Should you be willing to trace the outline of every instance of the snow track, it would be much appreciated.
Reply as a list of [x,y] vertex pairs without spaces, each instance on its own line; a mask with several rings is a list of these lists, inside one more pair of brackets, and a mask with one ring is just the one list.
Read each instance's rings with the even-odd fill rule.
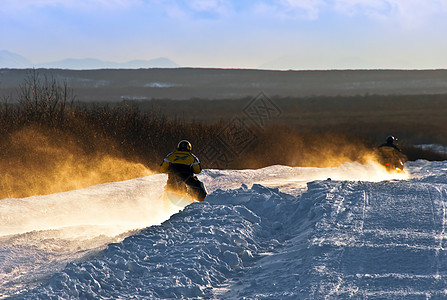
[[[103,298],[172,299],[177,298],[214,299],[447,299],[447,254],[446,250],[447,194],[447,163],[416,162],[408,164],[414,178],[406,180],[389,180],[376,182],[345,180],[312,180],[303,187],[306,169],[276,166],[260,170],[230,171],[206,171],[202,178],[212,191],[205,202],[189,205],[158,226],[152,226],[133,234],[121,242],[111,244],[93,257],[71,262],[36,288],[20,293],[19,299],[46,299],[50,297],[93,299]],[[239,183],[253,184],[250,188],[245,185],[229,190],[224,188],[231,178],[237,178]],[[325,175],[324,170],[311,169],[312,176]],[[328,173],[334,179],[340,170],[329,169]],[[284,178],[288,178],[284,187],[277,184]],[[294,181],[299,192],[292,193]],[[280,188],[268,188],[263,185],[276,186]],[[352,166],[342,166],[344,171]]]
[[[409,182],[357,183],[348,183],[348,186],[340,188],[344,183],[339,183],[337,187],[330,188],[335,194],[329,194],[323,202],[325,214],[317,223],[311,239],[311,246],[314,252],[312,256],[312,284],[310,296],[315,299],[346,298],[353,297],[371,299],[417,299],[434,297],[441,298],[446,297],[447,277],[446,253],[443,248],[444,226],[446,220],[445,203],[447,199],[444,185],[416,184]],[[338,199],[344,199],[344,205],[341,210]]]

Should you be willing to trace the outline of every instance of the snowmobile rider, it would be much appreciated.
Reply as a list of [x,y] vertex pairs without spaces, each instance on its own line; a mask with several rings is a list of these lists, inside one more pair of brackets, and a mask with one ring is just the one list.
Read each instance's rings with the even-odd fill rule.
[[200,182],[194,174],[198,174],[202,171],[199,159],[193,154],[191,152],[192,147],[190,142],[186,140],[181,140],[177,146],[177,151],[168,154],[161,164],[160,169],[161,173],[168,173],[167,189],[177,190],[179,185],[184,183],[189,186],[192,190],[194,198],[199,201],[203,201],[207,194],[206,190],[202,182]]
[[401,152],[403,151],[393,143],[397,141],[397,139],[393,136],[388,136],[386,140],[386,143],[381,144],[379,147],[379,149],[383,147],[390,147],[395,149],[396,151]]
[[403,164],[408,160],[406,155],[402,153],[401,149],[394,143],[398,140],[393,136],[388,136],[385,143],[381,144],[378,148],[381,161],[388,166],[397,168],[403,171]]

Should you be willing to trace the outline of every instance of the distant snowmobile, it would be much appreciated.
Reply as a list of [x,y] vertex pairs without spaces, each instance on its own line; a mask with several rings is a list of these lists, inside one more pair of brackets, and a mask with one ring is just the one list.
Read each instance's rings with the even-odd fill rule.
[[379,163],[385,167],[388,171],[395,171],[402,172],[404,167],[404,162],[401,157],[397,156],[394,149],[383,147],[379,149]]
[[378,147],[378,157],[379,163],[385,167],[388,171],[399,172],[403,172],[404,168],[404,164],[407,160],[407,157],[401,151],[394,143],[397,140],[392,136],[388,136],[386,142]]

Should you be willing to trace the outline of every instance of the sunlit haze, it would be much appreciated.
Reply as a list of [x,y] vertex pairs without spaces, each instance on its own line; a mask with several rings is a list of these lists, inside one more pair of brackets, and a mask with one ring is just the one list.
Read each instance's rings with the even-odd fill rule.
[[65,0],[3,0],[0,9],[0,50],[7,50],[22,56],[35,64],[40,64],[70,58],[80,59],[89,58],[118,62],[166,57],[183,67],[265,68],[270,69],[344,69],[383,68],[418,69],[447,68],[447,40],[444,35],[447,28],[447,0],[265,0],[261,1],[209,0],[166,0],[87,0],[83,1]]

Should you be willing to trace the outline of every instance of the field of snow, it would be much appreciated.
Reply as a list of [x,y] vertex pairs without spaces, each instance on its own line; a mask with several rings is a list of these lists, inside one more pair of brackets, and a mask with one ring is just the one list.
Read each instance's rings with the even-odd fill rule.
[[163,201],[162,196],[166,175],[160,174],[121,182],[104,184],[80,190],[44,196],[0,200],[0,298],[25,299],[47,299],[52,296],[62,299],[167,299],[171,298],[234,299],[446,299],[447,293],[447,162],[407,162],[405,174],[393,175],[374,165],[347,163],[335,168],[296,168],[277,166],[256,170],[205,170],[199,176],[205,183],[210,193],[205,202],[188,205]]

